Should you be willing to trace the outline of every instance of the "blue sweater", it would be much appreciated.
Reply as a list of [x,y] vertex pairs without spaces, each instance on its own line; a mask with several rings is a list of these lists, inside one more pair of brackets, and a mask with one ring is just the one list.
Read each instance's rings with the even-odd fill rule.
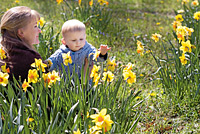
[[[60,71],[63,72],[62,69],[62,64],[64,67],[67,74],[68,72],[68,67],[63,64],[63,60],[62,55],[64,53],[68,53],[70,50],[70,55],[72,60],[72,64],[68,64],[70,71],[70,75],[72,74],[73,70],[74,66],[75,67],[75,71],[78,75],[80,79],[81,75],[81,71],[82,67],[84,64],[85,58],[87,58],[89,62],[89,65],[93,64],[92,63],[93,58],[93,54],[90,53],[96,53],[96,48],[90,44],[86,41],[84,47],[79,50],[74,52],[64,45],[61,45],[59,49],[47,59],[50,60],[51,60],[52,64],[49,70],[50,71],[55,70],[55,69]],[[106,60],[107,58],[107,54],[105,58],[105,56],[102,58],[98,57],[97,60],[97,62],[102,62]]]

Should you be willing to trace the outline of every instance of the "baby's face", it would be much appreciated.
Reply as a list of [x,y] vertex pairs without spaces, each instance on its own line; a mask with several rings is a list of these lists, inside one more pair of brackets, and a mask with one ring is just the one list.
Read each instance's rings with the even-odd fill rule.
[[63,45],[69,46],[67,47],[73,51],[77,51],[84,47],[86,39],[86,34],[84,30],[81,31],[67,32],[63,38],[64,38],[65,44]]

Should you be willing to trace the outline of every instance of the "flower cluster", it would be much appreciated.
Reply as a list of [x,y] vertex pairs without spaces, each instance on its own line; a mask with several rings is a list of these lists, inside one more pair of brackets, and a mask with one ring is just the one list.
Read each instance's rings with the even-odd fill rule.
[[123,74],[124,80],[126,80],[128,84],[131,84],[136,82],[136,75],[133,71],[132,73],[133,64],[132,63],[128,63],[128,65],[126,65],[126,66],[123,70]]
[[97,110],[97,114],[90,115],[90,118],[94,120],[91,121],[96,123],[94,124],[97,126],[92,127],[92,132],[94,131],[98,131],[102,129],[103,129],[104,132],[108,132],[111,128],[111,126],[114,122],[110,119],[110,115],[108,113],[106,116],[107,111],[108,110],[104,108],[104,110],[103,108],[100,112],[98,111]]
[[22,89],[26,92],[28,87],[31,87],[30,83],[37,83],[37,82],[42,80],[40,78],[39,80],[39,75],[38,71],[42,71],[43,73],[42,72],[42,77],[44,81],[44,85],[45,87],[49,87],[50,88],[54,83],[55,85],[56,81],[60,81],[60,78],[58,72],[55,71],[55,70],[51,72],[45,73],[45,69],[47,66],[47,65],[43,63],[41,59],[35,59],[35,62],[30,65],[35,68],[37,69],[30,69],[28,72],[28,81],[25,79],[22,84]]
[[[184,20],[181,14],[179,14],[175,17],[176,21],[173,22],[173,28],[176,34],[177,38],[181,44],[182,45],[179,49],[183,52],[181,56],[179,57],[180,61],[182,64],[183,65],[187,64],[187,60],[185,55],[186,53],[190,53],[192,52],[192,48],[196,48],[195,46],[191,44],[190,40],[189,40],[191,36],[194,31],[194,30],[195,29],[184,26],[182,26],[182,21]],[[200,18],[200,12],[196,12],[195,14],[194,12],[194,19],[196,19],[198,21]],[[197,1],[193,1],[192,3],[193,5],[197,5],[198,3]]]

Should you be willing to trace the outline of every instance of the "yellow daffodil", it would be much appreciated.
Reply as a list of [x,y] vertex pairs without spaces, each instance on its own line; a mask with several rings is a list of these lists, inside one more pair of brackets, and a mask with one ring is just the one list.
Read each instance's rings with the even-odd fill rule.
[[115,64],[115,59],[112,60],[108,59],[107,65],[107,69],[111,71],[114,71],[115,70],[116,62]]
[[160,41],[159,40],[159,38],[163,37],[159,34],[155,33],[154,35],[153,33],[151,38],[156,42]]
[[78,0],[78,4],[81,5],[81,0]]
[[6,58],[6,54],[2,47],[0,49],[0,57],[2,60]]
[[101,134],[102,133],[101,128],[102,127],[94,126],[89,129],[90,133],[91,134]]
[[200,11],[199,11],[195,13],[194,14],[194,19],[196,19],[198,21],[200,18]]
[[98,56],[99,58],[100,52],[101,51],[97,51],[94,53],[93,60],[97,61]]
[[50,89],[51,85],[51,83],[50,74],[51,76],[50,71],[49,73],[45,74],[47,73],[43,73],[42,76],[42,77],[44,81],[44,86],[46,87],[47,85]]
[[42,70],[42,72],[45,72],[45,67],[47,67],[47,65],[43,63],[41,59],[36,59],[35,57],[35,62],[31,64],[31,66],[37,68],[37,70]]
[[191,48],[191,44],[189,40],[185,42],[183,41],[181,42],[182,46],[180,48],[181,51],[183,51],[183,53],[189,52],[190,54],[192,50]]
[[192,28],[185,27],[186,32],[187,30],[187,35],[190,36],[192,35],[192,32],[194,32],[194,29]]
[[104,71],[103,76],[102,80],[105,81],[107,80],[107,82],[112,82],[114,78],[114,74],[110,71],[106,71],[108,72],[105,72]]
[[134,65],[135,64],[133,64],[129,62],[123,70],[123,72],[129,71],[132,70],[132,69]]
[[154,91],[153,93],[149,93],[149,94],[151,97],[155,97],[156,95],[156,93]]
[[189,1],[190,0],[182,0],[182,4],[187,4]]
[[38,22],[37,20],[37,25],[40,25],[42,28],[45,23],[45,21],[43,17],[42,16]]
[[160,22],[157,22],[156,25],[160,25]]
[[181,55],[179,58],[182,64],[183,65],[187,64],[187,59],[186,61],[185,55],[186,54],[182,53],[182,57]]
[[94,65],[91,72],[90,77],[92,78],[96,76],[96,73],[97,75],[100,68],[100,66],[98,66]]
[[5,63],[5,64],[1,66],[1,71],[5,73],[10,73],[10,69],[5,67],[8,65]]
[[19,0],[15,0],[15,3],[19,3],[20,1]]
[[100,74],[96,74],[94,78],[93,79],[94,84],[95,82],[94,87],[98,87],[97,86],[99,82],[100,76]]
[[23,90],[26,92],[27,91],[27,87],[30,87],[29,83],[25,80],[27,79],[25,79],[22,85]]
[[8,73],[6,73],[0,72],[0,83],[2,86],[6,86],[8,84],[8,80],[9,76]]
[[62,0],[56,0],[58,5],[62,2],[64,1]]
[[27,118],[26,121],[31,122],[35,120],[32,118]]
[[39,75],[38,74],[37,70],[35,69],[31,70],[31,68],[28,72],[28,82],[31,83],[32,82],[33,83],[37,83]]
[[70,52],[66,53],[68,54],[63,53],[65,54],[62,54],[63,60],[64,65],[68,66],[68,64],[72,64],[72,60],[70,54]]
[[175,16],[176,21],[178,21],[182,22],[183,20],[183,18],[181,14],[179,14]]
[[103,109],[97,114],[90,115],[90,118],[94,119],[91,121],[96,123],[99,122],[103,122],[104,120],[104,118],[107,112],[107,109],[103,108],[105,109]]
[[172,23],[174,31],[176,31],[176,30],[178,26],[182,26],[182,23],[179,21],[175,21]]
[[52,72],[52,73],[49,74],[50,82],[55,84],[57,82],[55,81],[60,81],[60,78],[58,72],[57,73],[54,69]]
[[130,84],[137,82],[136,81],[136,76],[134,72],[130,71],[127,71],[123,72],[124,81],[125,79],[129,85]]
[[198,0],[193,0],[195,1],[192,1],[191,5],[195,7],[199,5],[199,4]]
[[81,134],[80,130],[78,129],[77,131],[73,131],[73,134]]
[[144,54],[144,47],[141,42],[137,40],[137,53],[139,53],[142,57]]
[[93,0],[91,0],[89,3],[90,6],[94,5],[93,4]]
[[95,122],[96,126],[100,127],[104,129],[104,132],[106,132],[110,130],[111,128],[111,124],[113,124],[113,122],[110,118],[110,115],[106,115],[107,111],[107,109],[103,108],[105,109],[103,109],[97,114],[90,115],[90,118],[94,119],[91,121],[94,122]]

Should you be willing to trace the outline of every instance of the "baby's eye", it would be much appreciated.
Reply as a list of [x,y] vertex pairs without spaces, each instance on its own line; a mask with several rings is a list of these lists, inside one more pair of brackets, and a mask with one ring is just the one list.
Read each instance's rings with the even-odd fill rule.
[[74,42],[77,40],[72,40]]
[[79,40],[84,40],[82,38]]

